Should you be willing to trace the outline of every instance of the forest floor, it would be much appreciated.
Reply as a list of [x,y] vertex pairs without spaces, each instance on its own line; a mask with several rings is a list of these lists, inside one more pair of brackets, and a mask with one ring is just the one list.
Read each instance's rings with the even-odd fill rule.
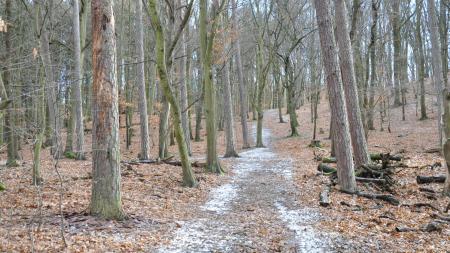
[[[277,112],[273,110],[266,112],[264,120],[264,139],[266,148],[240,150],[240,158],[221,159],[227,173],[223,176],[214,175],[195,167],[195,174],[200,183],[198,188],[185,188],[181,186],[181,168],[164,164],[145,164],[122,167],[123,207],[129,218],[119,222],[98,219],[87,214],[91,183],[91,161],[89,152],[87,161],[59,160],[57,172],[47,149],[43,157],[44,186],[40,187],[31,186],[31,145],[23,145],[21,153],[23,159],[20,167],[0,169],[0,179],[8,188],[0,194],[0,252],[62,252],[63,248],[61,228],[64,232],[68,252],[106,251],[137,252],[357,252],[408,252],[415,251],[446,252],[450,247],[450,226],[439,222],[440,232],[423,232],[419,230],[397,233],[396,227],[419,228],[432,220],[433,209],[444,210],[450,199],[439,194],[424,194],[415,181],[416,175],[441,175],[445,173],[443,166],[426,166],[444,161],[439,154],[423,152],[437,145],[436,116],[429,111],[430,120],[418,121],[414,103],[406,106],[406,121],[401,121],[401,107],[391,109],[390,131],[379,131],[380,121],[376,121],[377,130],[369,132],[369,148],[371,152],[401,153],[407,166],[396,171],[393,193],[402,203],[397,207],[382,201],[362,198],[341,193],[333,187],[331,191],[332,204],[326,208],[319,206],[318,196],[329,181],[329,177],[317,171],[317,155],[329,156],[330,144],[328,139],[329,105],[323,100],[319,107],[318,129],[322,129],[317,138],[325,145],[321,149],[308,147],[312,137],[309,106],[305,105],[298,111],[300,136],[289,139],[289,124],[278,122]],[[135,134],[132,147],[128,151],[122,143],[122,160],[128,160],[137,158],[139,133]],[[193,160],[203,159],[206,142],[192,143]],[[151,118],[153,157],[157,154],[157,116]],[[373,185],[359,184],[360,189],[373,192],[382,192]],[[219,132],[219,153],[223,154],[225,141],[223,132]],[[424,186],[437,192],[441,190],[443,184],[432,184]],[[239,123],[236,119],[237,147],[241,146]],[[429,207],[414,207],[414,203],[430,203]],[[85,149],[89,151],[91,143],[88,136]],[[171,146],[169,151],[176,155],[176,146]],[[58,173],[63,177],[61,188]],[[61,227],[61,212],[64,223]],[[125,137],[122,130],[121,141]]]

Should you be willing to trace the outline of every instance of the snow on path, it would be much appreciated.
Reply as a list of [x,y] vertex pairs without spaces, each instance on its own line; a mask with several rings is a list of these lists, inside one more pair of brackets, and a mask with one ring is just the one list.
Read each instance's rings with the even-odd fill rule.
[[[294,235],[286,239],[296,252],[325,252],[327,242],[310,225],[319,219],[318,211],[311,209],[299,209],[294,197],[286,192],[292,193],[297,191],[292,180],[292,160],[281,159],[269,148],[257,148],[240,152],[240,158],[236,158],[233,168],[233,175],[230,182],[211,190],[208,201],[200,207],[198,218],[184,222],[177,222],[181,227],[177,229],[170,244],[159,249],[158,252],[235,252],[244,245],[244,251],[254,251],[253,245],[259,240],[264,240],[268,238],[249,238],[247,228],[255,225],[243,210],[243,206],[253,206],[269,217],[263,217],[270,223],[265,226],[278,227]],[[263,128],[263,140],[265,145],[270,145],[271,131]]]

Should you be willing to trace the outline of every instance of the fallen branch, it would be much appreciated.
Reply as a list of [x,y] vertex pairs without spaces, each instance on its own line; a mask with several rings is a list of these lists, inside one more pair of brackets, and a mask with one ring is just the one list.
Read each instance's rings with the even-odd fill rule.
[[395,161],[401,161],[403,157],[402,156],[398,154],[396,155],[392,155],[388,153],[387,154],[379,153],[371,153],[370,156],[371,160],[375,160],[373,161],[379,160],[383,160],[385,159]]
[[438,208],[430,203],[426,203],[418,202],[420,203],[408,204],[403,204],[403,206],[407,206],[416,208],[427,207],[431,208],[431,209],[436,211],[440,211],[439,208]]
[[376,199],[385,201],[393,205],[398,206],[400,203],[400,201],[396,199],[393,195],[387,194],[376,194],[361,192],[357,192],[356,195],[362,197],[370,199]]
[[444,183],[446,178],[445,176],[417,176],[416,180],[418,184],[438,183]]
[[[167,159],[165,160],[137,160],[125,161],[121,161],[121,163],[126,164],[132,165],[145,164],[160,164],[162,163],[174,166],[182,166],[182,165],[181,161],[174,161]],[[194,167],[205,167],[206,165],[206,163],[205,162],[193,161],[195,162],[191,162],[191,166]]]
[[371,183],[381,184],[383,185],[387,183],[385,179],[371,178],[360,177],[356,177],[356,181],[362,182],[366,182]]
[[437,219],[444,220],[442,221],[450,222],[450,216],[448,216],[442,215],[438,213],[434,213],[430,215],[432,216],[430,217]]

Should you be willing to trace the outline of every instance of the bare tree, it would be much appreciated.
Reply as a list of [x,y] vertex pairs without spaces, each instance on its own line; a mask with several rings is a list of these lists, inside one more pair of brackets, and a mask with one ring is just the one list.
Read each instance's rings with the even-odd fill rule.
[[337,40],[339,47],[339,55],[342,77],[343,86],[345,91],[345,99],[347,106],[347,111],[353,150],[354,154],[355,166],[358,167],[369,162],[370,160],[362,122],[360,113],[358,93],[356,83],[356,78],[354,69],[353,56],[348,29],[347,12],[344,0],[335,0],[335,11],[337,34]]
[[144,35],[142,17],[142,1],[138,0],[136,3],[136,14],[135,18],[136,30],[136,41],[137,63],[136,69],[137,71],[137,82],[139,97],[138,104],[140,119],[140,142],[141,144],[140,159],[146,160],[149,159],[150,145],[149,130],[148,123],[147,102],[145,82],[145,67],[144,60],[145,62],[144,51]]
[[331,110],[331,114],[338,119],[333,126],[333,130],[335,133],[333,137],[334,145],[340,148],[336,148],[336,155],[338,170],[337,169],[339,183],[342,190],[348,192],[356,192],[356,184],[354,172],[353,155],[350,137],[348,121],[340,72],[339,68],[338,59],[332,25],[330,17],[328,1],[314,0],[319,31],[321,49],[324,67],[327,83]]

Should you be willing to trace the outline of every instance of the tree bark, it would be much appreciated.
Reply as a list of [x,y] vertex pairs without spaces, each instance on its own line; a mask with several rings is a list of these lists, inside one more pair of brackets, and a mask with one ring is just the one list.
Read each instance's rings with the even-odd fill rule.
[[343,85],[345,93],[345,99],[347,106],[347,113],[349,121],[351,139],[352,143],[355,166],[358,167],[361,165],[366,164],[370,161],[368,149],[360,113],[358,94],[356,83],[356,78],[354,69],[353,56],[348,29],[347,12],[344,0],[335,0],[335,10],[337,33],[337,37],[339,48],[339,54]]
[[332,25],[330,17],[328,2],[320,0],[314,0],[319,31],[321,49],[328,89],[332,115],[340,120],[333,125],[335,133],[333,138],[334,144],[340,148],[336,150],[337,165],[338,169],[338,180],[342,191],[352,192],[356,192],[356,184],[353,161],[353,154],[352,150],[344,95],[339,68],[335,42],[334,38]]
[[118,94],[116,61],[115,23],[113,9],[113,4],[112,0],[92,0],[92,47],[93,57],[92,61],[93,69],[93,128],[92,132],[93,136],[92,150],[93,162],[93,177],[91,201],[90,208],[91,214],[100,216],[109,219],[123,219],[125,215],[122,208],[121,191],[120,156],[119,133]]

